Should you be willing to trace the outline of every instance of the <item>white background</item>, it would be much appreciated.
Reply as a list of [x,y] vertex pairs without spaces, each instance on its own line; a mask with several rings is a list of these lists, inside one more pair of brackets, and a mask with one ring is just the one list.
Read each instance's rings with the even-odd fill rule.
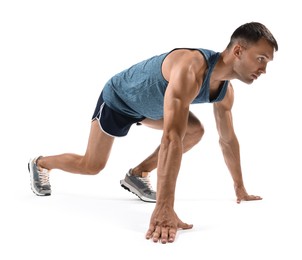
[[[1,166],[0,181],[0,259],[115,259],[120,256],[126,259],[150,259],[171,257],[199,259],[301,259],[301,179],[301,67],[301,16],[297,1],[279,1],[270,3],[261,0],[249,1],[176,1],[152,0],[70,1],[66,0],[34,1],[0,0],[0,106],[1,131],[0,140]],[[111,76],[134,63],[177,47],[199,47],[222,51],[226,46],[233,31],[241,24],[252,21],[262,22],[272,31],[280,46],[273,62],[268,65],[267,72],[250,86],[234,80],[235,98],[233,113],[236,132],[241,145],[242,165],[246,188],[249,193],[262,196],[263,201],[236,203],[231,179],[224,163],[218,143],[211,105],[193,105],[192,110],[204,124],[206,132],[203,141],[184,157],[177,185],[175,208],[178,215],[183,221],[194,224],[193,230],[179,231],[174,244],[156,244],[144,238],[154,205],[142,202],[119,186],[119,181],[130,167],[135,166],[159,144],[161,133],[144,127],[133,127],[127,137],[117,139],[106,169],[99,175],[90,177],[57,171],[51,172],[52,197],[36,197],[30,189],[27,163],[30,157],[71,152],[82,154],[85,150],[90,127],[90,118],[103,85]],[[150,178],[156,183],[155,171]]]

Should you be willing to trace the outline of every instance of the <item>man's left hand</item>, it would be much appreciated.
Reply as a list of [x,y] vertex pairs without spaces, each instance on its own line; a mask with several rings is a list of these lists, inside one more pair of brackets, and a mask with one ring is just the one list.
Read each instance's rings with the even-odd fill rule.
[[245,186],[237,187],[235,185],[235,192],[237,197],[237,201],[238,205],[241,201],[247,201],[258,200],[262,200],[262,197],[253,195],[249,195],[246,191],[244,187]]

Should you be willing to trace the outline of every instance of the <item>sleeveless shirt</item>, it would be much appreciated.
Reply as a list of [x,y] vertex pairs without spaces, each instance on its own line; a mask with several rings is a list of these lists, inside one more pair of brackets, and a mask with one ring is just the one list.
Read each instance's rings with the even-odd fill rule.
[[[173,49],[172,51],[161,54],[142,61],[119,73],[112,77],[105,85],[103,89],[103,97],[106,104],[115,111],[130,117],[136,118],[140,118],[144,117],[156,120],[163,118],[163,111],[164,97],[168,82],[164,78],[162,72],[162,64],[167,55],[177,49]],[[211,103],[221,101],[224,97],[227,91],[228,81],[223,81],[216,97],[210,101],[210,78],[213,70],[220,56],[220,52],[215,52],[211,50],[198,48],[189,50],[199,50],[204,57],[208,66],[208,70],[206,74],[199,93],[192,102],[192,104],[203,103]]]

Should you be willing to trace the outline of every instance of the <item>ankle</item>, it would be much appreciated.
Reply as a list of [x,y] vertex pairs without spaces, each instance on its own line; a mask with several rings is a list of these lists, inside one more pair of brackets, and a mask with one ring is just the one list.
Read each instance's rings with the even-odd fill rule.
[[132,168],[131,170],[130,168],[129,174],[135,176],[143,177],[147,177],[148,176],[150,172],[148,171],[144,171],[140,170],[137,168]]
[[39,156],[35,161],[35,163],[39,171],[44,172],[48,172],[49,170],[41,165],[41,160],[43,157],[44,156]]
[[43,156],[40,156],[36,158],[35,163],[38,168],[44,168],[40,166],[40,161],[42,157]]

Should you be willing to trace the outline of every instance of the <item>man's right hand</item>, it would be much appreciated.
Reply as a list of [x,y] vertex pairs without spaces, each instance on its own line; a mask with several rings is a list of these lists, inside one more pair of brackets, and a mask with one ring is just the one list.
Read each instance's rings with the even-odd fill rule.
[[146,234],[146,239],[153,239],[153,242],[157,242],[160,241],[164,244],[168,242],[171,243],[175,241],[176,235],[178,229],[191,229],[194,225],[182,222],[178,217],[173,208],[165,205],[160,206],[156,205],[156,206],[151,217],[149,228]]

